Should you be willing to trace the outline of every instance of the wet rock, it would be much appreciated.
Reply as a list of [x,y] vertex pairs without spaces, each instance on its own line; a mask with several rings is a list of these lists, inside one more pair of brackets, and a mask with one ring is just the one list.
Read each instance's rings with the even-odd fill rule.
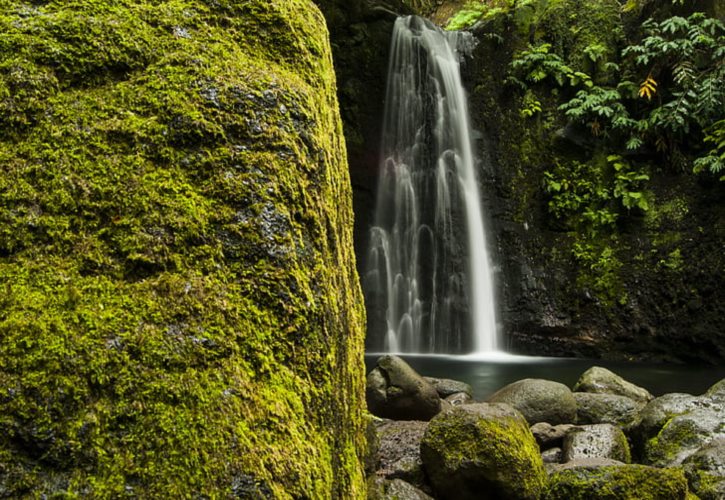
[[627,431],[633,428],[639,423],[640,417],[639,412],[644,404],[636,401],[628,397],[610,394],[575,392],[573,395],[577,403],[577,423],[582,424],[592,424],[607,423],[619,426]]
[[389,480],[379,477],[372,477],[368,482],[368,500],[434,500],[428,494],[412,485],[402,480],[398,479]]
[[577,468],[595,468],[616,465],[627,465],[622,462],[617,460],[606,458],[579,458],[568,462],[558,463],[545,463],[545,467],[549,475],[565,470]]
[[720,402],[725,403],[725,379],[722,379],[709,388],[703,396],[716,402]]
[[456,406],[464,404],[473,403],[473,398],[467,393],[463,392],[459,392],[450,395],[446,397],[444,401],[449,402],[452,406]]
[[521,499],[538,498],[544,490],[546,477],[538,447],[523,416],[509,405],[498,403],[479,403],[455,407],[432,419],[421,442],[421,456],[424,467],[437,498],[462,500],[471,499]]
[[425,480],[420,454],[420,444],[428,424],[422,421],[396,421],[386,420],[377,425],[379,467],[376,475],[389,479],[401,479],[419,487],[424,486]]
[[523,414],[529,424],[545,422],[553,425],[571,423],[576,421],[576,402],[569,388],[560,383],[541,379],[524,379],[505,386],[489,398],[488,402],[505,403],[511,405]]
[[398,420],[429,420],[441,410],[441,400],[435,388],[415,371],[403,360],[397,356],[387,355],[378,359],[377,366],[367,375],[367,383],[366,394],[369,411],[376,416]]
[[636,431],[637,436],[639,441],[645,441],[655,436],[662,428],[666,424],[668,420],[674,416],[683,414],[697,408],[710,407],[710,402],[700,397],[679,393],[671,393],[659,397],[648,403],[640,413],[641,419]]
[[560,464],[563,460],[563,450],[558,447],[553,447],[555,448],[550,448],[542,452],[541,454],[544,464]]
[[561,424],[556,426],[543,422],[532,425],[531,430],[534,437],[542,450],[543,450],[553,447],[559,447],[563,444],[563,440],[567,433],[576,427],[571,424]]
[[596,424],[577,427],[569,432],[564,439],[563,449],[564,455],[564,462],[587,458],[604,458],[616,460],[626,463],[631,462],[631,456],[627,440],[622,430],[612,424]]
[[441,398],[445,398],[458,393],[464,393],[471,397],[473,393],[470,385],[466,383],[454,380],[429,377],[423,377],[433,385]]
[[704,500],[717,500],[725,498],[725,439],[715,439],[701,448],[683,462],[683,468],[694,493]]
[[584,372],[574,387],[574,392],[582,392],[611,394],[629,397],[634,400],[646,403],[655,398],[647,390],[629,382],[607,369],[600,367],[593,367]]
[[665,424],[657,435],[646,442],[642,459],[643,463],[660,467],[680,465],[683,461],[713,440],[725,438],[725,406],[698,408],[672,418]]
[[627,500],[642,499],[685,500],[688,495],[687,481],[682,471],[677,469],[661,469],[639,465],[612,465],[608,466],[579,466],[558,471],[551,474],[548,492],[544,498],[548,500],[597,499],[618,499]]

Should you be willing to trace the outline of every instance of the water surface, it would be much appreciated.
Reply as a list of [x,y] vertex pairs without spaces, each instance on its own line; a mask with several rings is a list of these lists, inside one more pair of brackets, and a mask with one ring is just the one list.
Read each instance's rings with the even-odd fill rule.
[[[416,371],[425,376],[454,379],[466,382],[472,386],[475,400],[483,400],[505,385],[526,378],[539,378],[558,381],[572,388],[583,372],[593,366],[599,366],[607,368],[633,383],[645,388],[656,396],[674,392],[680,392],[698,395],[704,392],[715,383],[725,377],[725,367],[721,366],[633,363],[571,358],[553,358],[501,355],[493,356],[489,358],[481,357],[434,355],[401,355]],[[366,363],[368,371],[374,367],[379,354],[366,354]]]

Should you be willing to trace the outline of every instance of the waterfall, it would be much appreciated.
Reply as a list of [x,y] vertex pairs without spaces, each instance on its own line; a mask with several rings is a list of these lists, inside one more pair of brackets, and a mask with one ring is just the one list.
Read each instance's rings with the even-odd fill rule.
[[409,16],[396,20],[391,46],[375,224],[371,230],[368,263],[364,284],[369,307],[368,350],[405,353],[490,353],[498,350],[492,274],[486,244],[466,97],[460,78],[458,47],[463,35],[444,32],[424,18]]

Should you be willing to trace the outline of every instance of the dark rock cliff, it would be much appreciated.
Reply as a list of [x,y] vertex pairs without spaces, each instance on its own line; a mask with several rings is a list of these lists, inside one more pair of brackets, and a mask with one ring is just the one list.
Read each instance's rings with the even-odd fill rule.
[[[623,5],[613,0],[519,2],[517,8],[501,8],[472,29],[479,45],[463,67],[474,125],[482,135],[477,148],[481,162],[478,176],[486,194],[484,203],[494,228],[493,251],[499,267],[497,277],[504,330],[509,350],[530,354],[721,363],[725,358],[725,332],[722,328],[725,219],[723,183],[712,175],[691,173],[692,167],[681,161],[687,155],[665,154],[649,146],[623,159],[638,166],[635,173],[649,178],[637,185],[648,204],[647,209],[614,207],[611,154],[595,130],[573,126],[558,107],[573,97],[577,91],[543,82],[523,91],[507,83],[512,61],[526,49],[546,43],[573,70],[594,74],[594,84],[605,84],[604,62],[619,62],[622,48],[642,38],[641,23],[648,17],[660,19],[701,9],[713,17],[722,16],[722,3],[704,0],[683,5],[667,1],[633,1]],[[389,10],[405,14],[413,11],[395,5],[374,9],[360,1],[355,17],[339,17],[332,31],[355,199],[357,264],[364,264],[368,231],[373,215],[387,51],[392,20]],[[595,176],[612,199],[602,214],[616,218],[595,236],[556,217],[547,186],[548,174],[566,178]],[[435,19],[442,22],[466,3],[453,1],[431,4]]]

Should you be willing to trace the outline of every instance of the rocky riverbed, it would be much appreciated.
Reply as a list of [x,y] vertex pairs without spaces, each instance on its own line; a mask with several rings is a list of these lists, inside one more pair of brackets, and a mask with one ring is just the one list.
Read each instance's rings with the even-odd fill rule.
[[372,415],[368,467],[369,499],[544,499],[548,500],[597,499],[689,499],[722,500],[725,496],[725,378],[701,395],[673,393],[657,397],[608,370],[597,366],[584,372],[573,388],[545,379],[524,379],[505,386],[483,402],[473,400],[470,386],[456,381],[423,377],[397,356],[382,356],[367,377],[367,404]]

